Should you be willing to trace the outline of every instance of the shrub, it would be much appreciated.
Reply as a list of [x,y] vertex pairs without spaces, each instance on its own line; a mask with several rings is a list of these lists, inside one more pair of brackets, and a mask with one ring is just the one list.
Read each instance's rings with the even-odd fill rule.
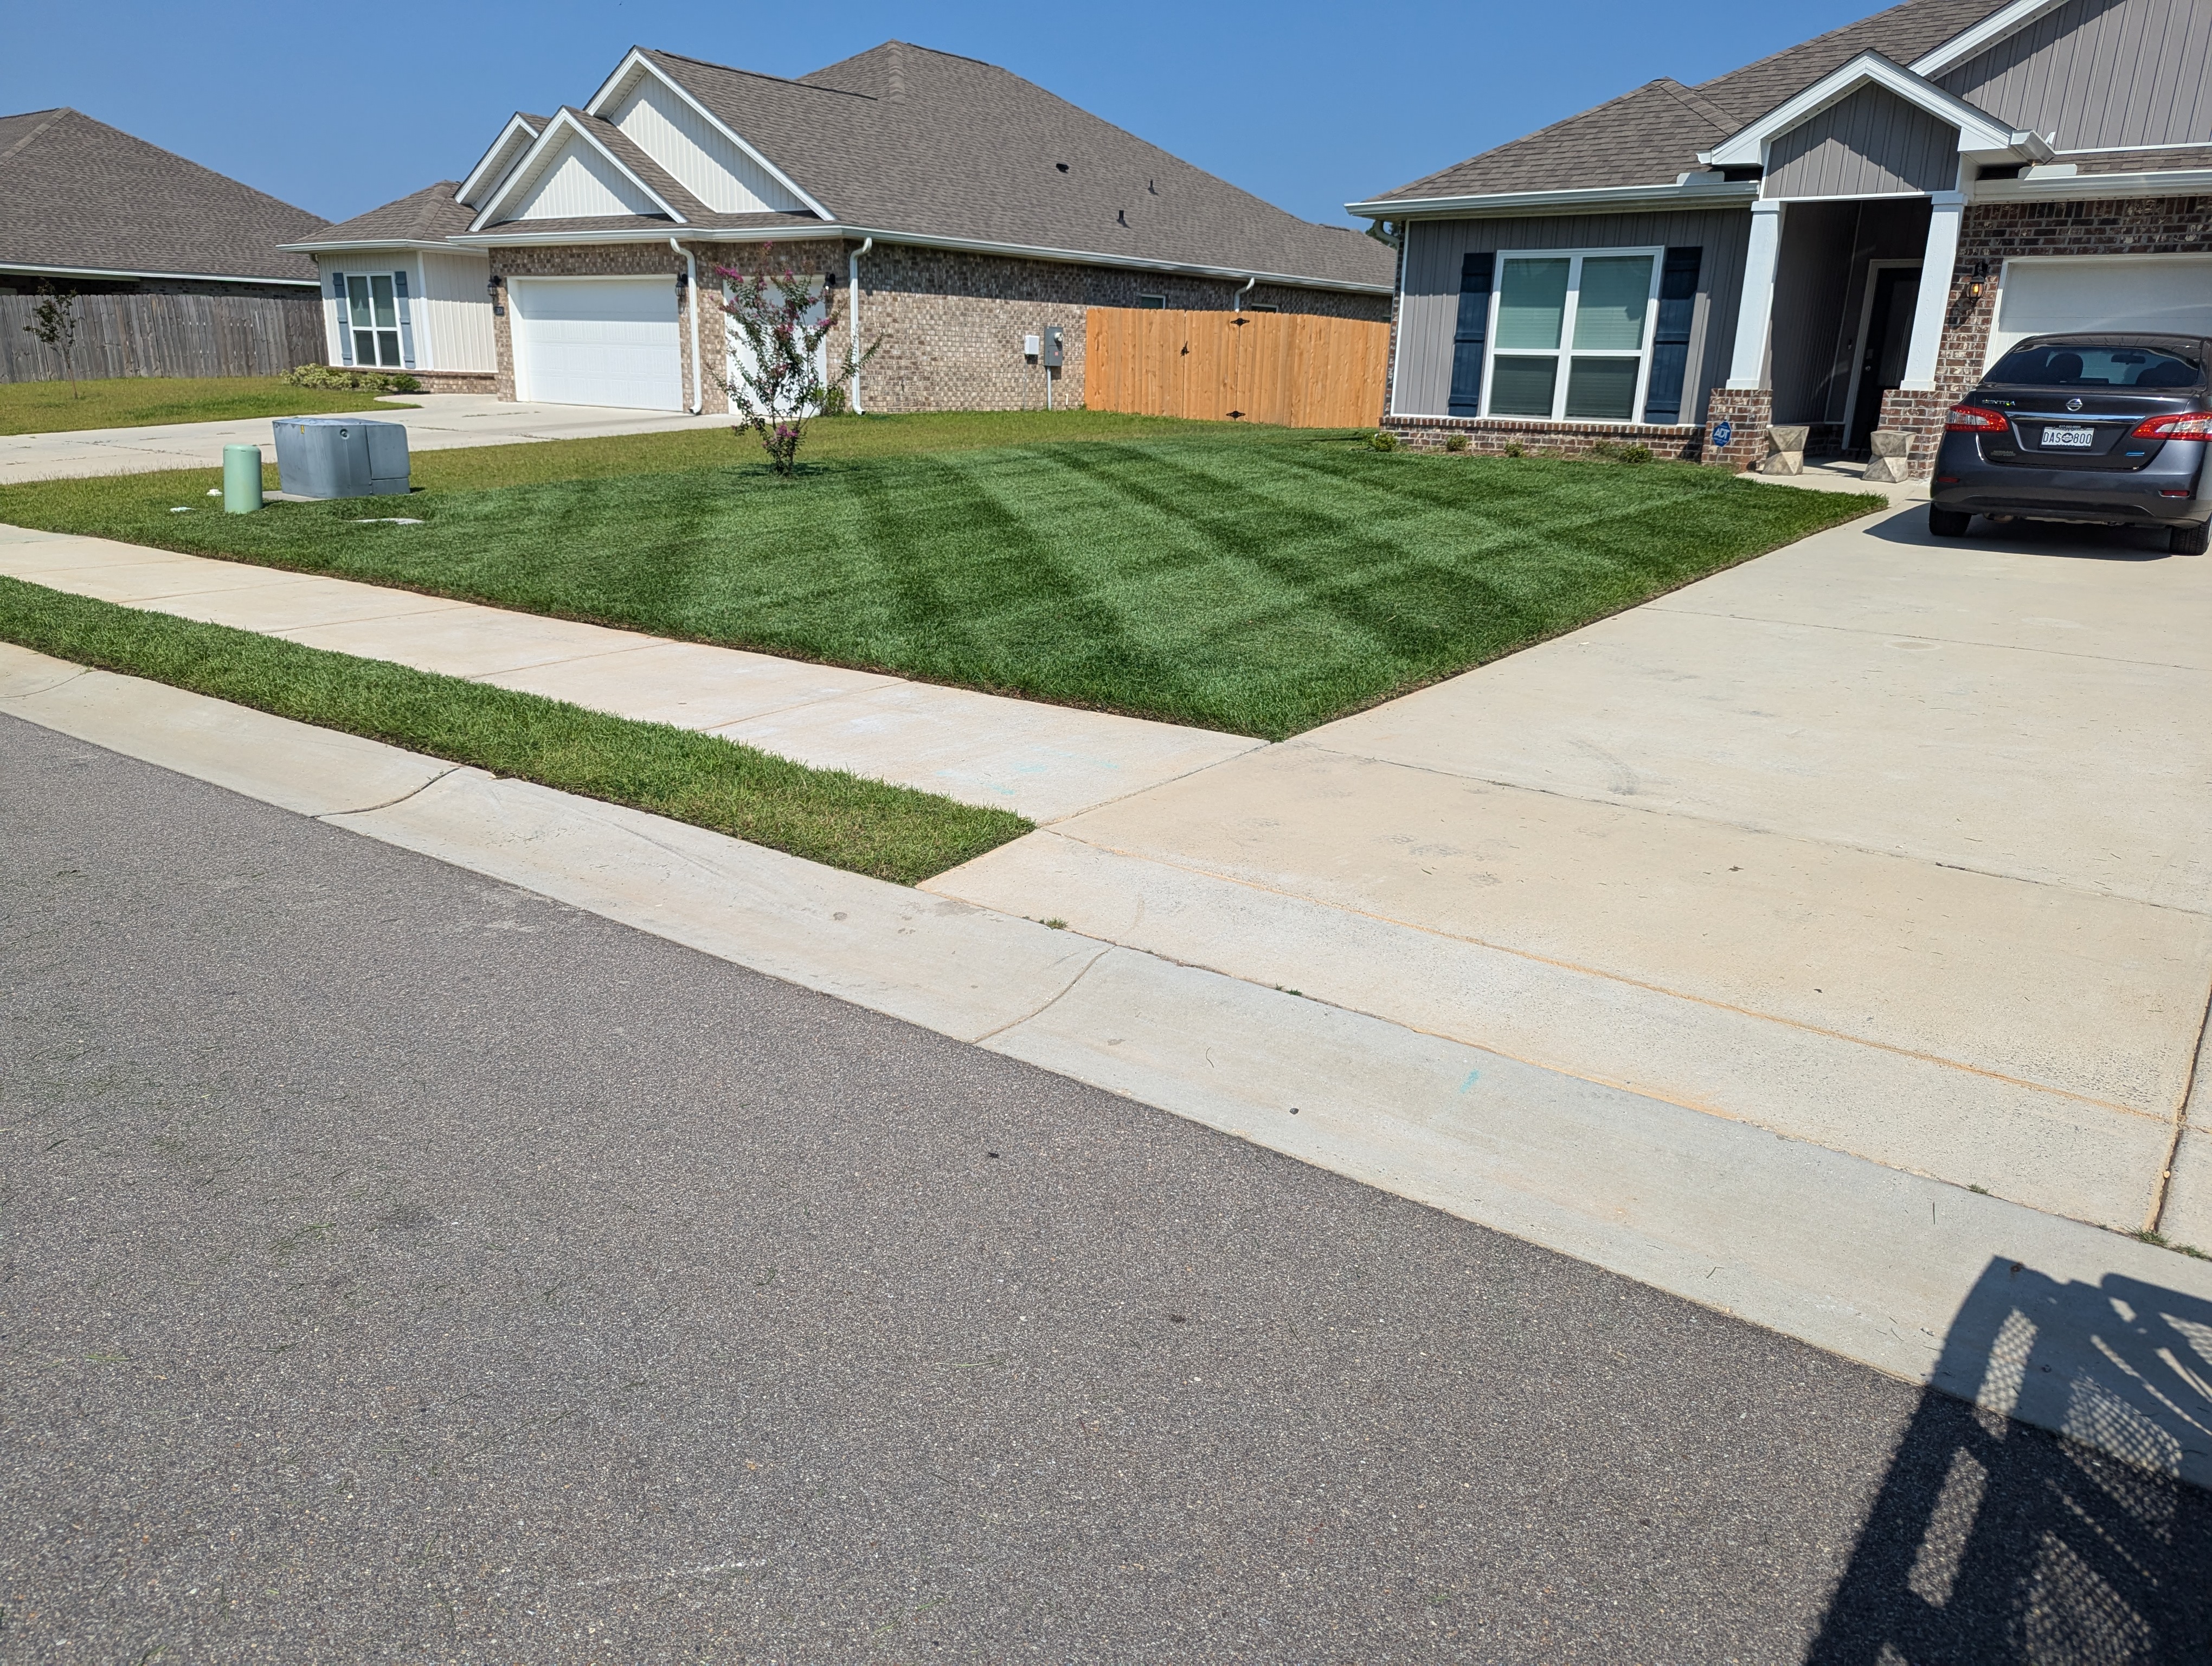
[[1395,451],[1398,445],[1398,436],[1389,429],[1378,429],[1370,437],[1370,443],[1374,450],[1386,453]]
[[1468,452],[1470,442],[1466,434],[1455,433],[1449,435],[1444,441],[1444,450],[1456,453]]
[[1593,442],[1589,448],[1590,456],[1627,465],[1640,465],[1652,461],[1652,454],[1648,447],[1641,444],[1626,444],[1602,440]]
[[1528,455],[1528,450],[1522,441],[1516,438],[1506,442],[1503,448],[1503,455],[1513,459],[1522,459]]
[[302,364],[284,374],[281,380],[286,384],[307,388],[338,391],[364,391],[382,393],[412,393],[421,392],[420,380],[410,374],[340,368],[320,364]]

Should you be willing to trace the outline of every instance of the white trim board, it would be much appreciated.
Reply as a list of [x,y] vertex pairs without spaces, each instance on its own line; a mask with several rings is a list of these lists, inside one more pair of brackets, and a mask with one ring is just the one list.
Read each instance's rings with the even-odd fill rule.
[[1875,52],[1863,52],[1698,156],[1699,160],[1717,167],[1765,166],[1770,143],[1866,86],[1875,86],[1924,111],[1957,130],[1960,152],[2021,152],[2037,161],[2049,160],[2051,148],[2039,135],[2008,127],[1993,116]]
[[477,207],[471,198],[480,189],[495,189],[512,173],[514,163],[528,154],[531,143],[526,143],[501,172],[497,179],[479,183],[479,177],[510,149],[510,142],[517,128],[533,143],[541,131],[531,125],[520,112],[514,113],[456,190],[455,198],[465,206]]
[[2067,0],[2014,0],[1911,64],[1908,68],[1916,75],[1932,78],[1968,60],[2062,4]]
[[621,159],[568,108],[563,107],[547,125],[522,158],[518,161],[470,227],[471,234],[498,222],[496,216],[516,192],[532,183],[571,135],[582,141],[665,213],[675,225],[687,225],[690,222]]

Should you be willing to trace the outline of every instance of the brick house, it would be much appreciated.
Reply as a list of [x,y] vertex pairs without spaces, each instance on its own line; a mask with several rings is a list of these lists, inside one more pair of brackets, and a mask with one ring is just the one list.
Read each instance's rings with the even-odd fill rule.
[[1584,450],[1595,441],[1639,441],[1660,454],[1747,468],[1760,459],[1770,424],[1805,425],[1813,451],[1863,456],[1876,427],[1908,437],[1907,472],[1928,472],[1947,410],[2006,345],[2033,332],[2120,328],[2212,335],[2212,6],[2201,0],[1913,0],[1694,88],[1664,79],[1351,209],[1397,227],[1402,250],[1387,420],[1414,447],[1438,448],[1456,431],[1475,449]]
[[324,220],[75,110],[63,107],[0,117],[0,382],[57,380],[65,373],[60,357],[24,331],[46,289],[73,291],[81,329],[73,359],[80,377],[270,375],[320,358],[316,269],[309,259],[279,246],[317,233]]
[[[1085,308],[1097,305],[1316,312],[1380,320],[1389,317],[1395,257],[1374,237],[1299,220],[1001,70],[978,61],[894,42],[793,81],[635,48],[584,105],[513,117],[465,179],[436,185],[291,246],[319,264],[330,362],[405,368],[432,386],[497,392],[501,398],[690,410],[723,408],[726,320],[693,299],[717,270],[795,271],[832,294],[856,341],[877,345],[851,393],[863,410],[1005,409],[1084,403]],[[1030,348],[1060,331],[1062,364]]]

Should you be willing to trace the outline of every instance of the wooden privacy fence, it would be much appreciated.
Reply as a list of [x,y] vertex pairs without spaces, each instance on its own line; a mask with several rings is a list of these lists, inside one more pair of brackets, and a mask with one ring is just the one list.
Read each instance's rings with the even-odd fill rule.
[[1297,427],[1358,427],[1379,423],[1384,403],[1389,328],[1387,323],[1295,313],[1093,307],[1087,310],[1085,351],[1085,404],[1090,409],[1203,419],[1237,419]]
[[[270,375],[325,358],[320,297],[305,288],[295,296],[241,296],[160,293],[82,295],[75,302],[81,324],[74,355],[78,377],[86,380],[129,376],[191,377]],[[60,357],[25,331],[40,299],[34,295],[0,295],[0,382],[58,380],[64,374]]]

